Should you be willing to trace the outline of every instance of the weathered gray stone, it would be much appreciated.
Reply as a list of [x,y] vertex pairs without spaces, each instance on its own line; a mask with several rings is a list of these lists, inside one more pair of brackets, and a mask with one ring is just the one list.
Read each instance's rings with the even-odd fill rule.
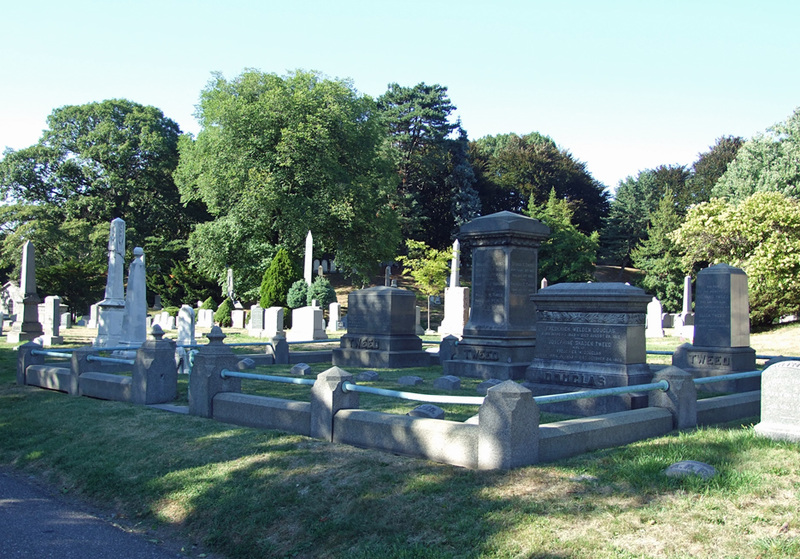
[[410,411],[407,415],[414,417],[422,417],[434,419],[445,419],[445,413],[443,409],[432,404],[423,404]]
[[251,370],[255,368],[256,364],[254,360],[250,358],[245,358],[240,360],[237,364],[237,369],[240,371]]
[[460,240],[472,249],[472,298],[470,315],[454,357],[444,363],[444,373],[475,378],[521,378],[533,356],[536,335],[534,302],[530,299],[538,287],[538,247],[549,234],[549,228],[538,220],[509,212],[500,212],[491,215],[480,217],[462,226],[459,235]]
[[298,363],[293,366],[290,371],[291,375],[292,374],[304,376],[311,375],[312,371],[310,365],[303,363]]
[[515,382],[509,380],[489,389],[479,412],[479,422],[478,465],[479,469],[499,469],[506,470],[517,467],[537,463],[539,455],[539,410],[530,391]]
[[421,377],[414,375],[401,376],[397,381],[398,384],[408,386],[415,386],[423,384],[425,382]]
[[762,436],[775,440],[785,440],[795,442],[800,442],[800,361],[780,361],[769,366],[762,372],[761,385],[761,422],[755,426],[755,432]]
[[163,331],[155,326],[151,331],[153,339],[144,341],[137,350],[131,381],[131,402],[138,404],[153,404],[168,403],[174,401],[177,396],[177,370],[175,366],[175,355],[176,345],[174,341],[163,339]]
[[487,379],[479,384],[476,388],[477,394],[484,396],[487,394],[488,389],[498,385],[504,382],[498,379]]
[[693,378],[690,374],[672,366],[659,370],[654,376],[651,382],[658,382],[665,379],[669,384],[669,388],[666,392],[658,390],[649,392],[649,406],[668,409],[673,414],[673,427],[677,429],[689,429],[697,426],[697,393]]
[[125,300],[125,311],[120,339],[122,344],[137,348],[147,339],[147,324],[146,273],[144,253],[142,247],[135,247],[134,252],[134,258],[130,265]]
[[358,381],[367,382],[372,382],[380,380],[380,376],[378,372],[373,370],[368,371],[364,371],[358,374],[357,379]]
[[116,218],[111,222],[108,246],[108,269],[107,282],[104,300],[98,303],[98,334],[92,345],[104,347],[118,346],[121,342],[125,312],[124,273],[125,238],[125,223],[121,218]]
[[287,341],[293,341],[291,342],[318,340],[327,338],[324,327],[323,313],[322,309],[315,305],[302,307],[292,310],[292,328],[286,333]]
[[431,364],[431,357],[422,348],[422,342],[415,332],[415,317],[416,297],[412,292],[402,289],[381,286],[351,292],[348,297],[347,334],[342,336],[339,348],[334,349],[332,357],[334,365],[345,367],[395,368],[425,366]]
[[452,375],[445,375],[435,379],[433,384],[434,388],[442,390],[451,391],[455,391],[460,390],[461,386],[461,382],[459,377]]
[[217,325],[206,335],[209,340],[208,344],[200,347],[195,357],[192,372],[189,378],[189,414],[212,418],[213,414],[213,399],[216,394],[222,392],[241,392],[241,379],[235,378],[221,378],[222,369],[235,370],[239,359],[223,341],[225,336]]
[[7,336],[8,343],[17,343],[34,340],[43,334],[43,329],[38,316],[38,306],[41,300],[37,294],[35,272],[35,253],[34,246],[30,241],[26,241],[22,249],[22,259],[20,289],[23,299],[15,307],[16,318]]
[[345,392],[342,385],[346,382],[352,382],[353,375],[337,367],[332,367],[319,375],[311,390],[311,436],[331,442],[333,438],[333,425],[334,417],[339,410],[359,407],[359,394],[355,392]]
[[715,468],[708,464],[702,462],[691,460],[687,460],[672,464],[664,470],[664,474],[669,477],[684,478],[684,477],[697,476],[707,480],[716,474]]

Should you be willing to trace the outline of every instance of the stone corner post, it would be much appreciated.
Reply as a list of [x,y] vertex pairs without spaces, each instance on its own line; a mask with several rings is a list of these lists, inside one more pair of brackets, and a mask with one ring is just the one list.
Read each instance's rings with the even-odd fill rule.
[[657,371],[651,382],[665,380],[670,384],[667,391],[656,390],[649,393],[649,406],[664,408],[671,412],[673,416],[673,429],[690,429],[697,426],[697,392],[692,375],[677,367],[670,366]]
[[137,349],[132,377],[132,402],[138,404],[152,404],[173,402],[177,396],[177,370],[175,362],[176,343],[171,340],[163,340],[164,331],[158,324],[151,328],[152,340],[147,340]]
[[351,409],[359,407],[359,395],[355,392],[345,392],[342,385],[346,382],[352,382],[353,375],[338,367],[333,367],[318,375],[317,379],[311,390],[311,417],[310,436],[331,442],[333,438],[333,423],[335,414],[342,409]]
[[539,430],[539,409],[533,398],[532,392],[514,381],[508,380],[489,389],[479,412],[478,468],[485,470],[506,470],[538,462]]
[[26,370],[29,365],[44,365],[44,356],[40,355],[35,355],[32,353],[35,349],[39,351],[43,350],[43,345],[30,341],[21,345],[17,348],[18,356],[18,363],[16,375],[16,381],[18,385],[26,385]]
[[223,392],[241,392],[241,378],[224,378],[220,375],[223,369],[235,370],[239,359],[223,341],[225,337],[218,325],[214,326],[207,336],[209,340],[208,344],[200,347],[194,359],[193,368],[189,381],[189,414],[209,418],[213,416],[213,399],[216,394]]

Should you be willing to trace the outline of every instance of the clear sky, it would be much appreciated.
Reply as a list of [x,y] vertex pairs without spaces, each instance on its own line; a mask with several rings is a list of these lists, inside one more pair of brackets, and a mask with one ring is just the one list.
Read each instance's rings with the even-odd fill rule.
[[797,0],[547,1],[403,0],[398,2],[349,0],[216,1],[206,0],[0,0],[0,148],[20,149],[36,143],[53,108],[119,97],[159,108],[186,132],[199,132],[193,109],[213,70],[231,79],[248,67],[283,75],[295,69],[316,70],[330,77],[350,79],[357,90],[377,98],[392,81],[409,87],[421,82],[446,86],[470,139],[505,133],[542,132],[583,162],[595,178],[610,187],[640,171],[663,164],[691,164],[722,135],[750,137],[787,118],[800,104],[800,4]]

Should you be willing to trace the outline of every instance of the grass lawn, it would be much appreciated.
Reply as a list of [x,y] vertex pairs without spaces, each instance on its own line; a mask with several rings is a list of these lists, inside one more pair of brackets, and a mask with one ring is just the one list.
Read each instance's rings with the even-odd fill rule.
[[[81,398],[15,384],[15,353],[12,346],[0,343],[0,466],[50,485],[61,492],[92,504],[117,522],[155,537],[167,532],[185,543],[185,556],[199,557],[205,549],[231,558],[281,557],[414,558],[583,558],[686,557],[800,558],[800,446],[755,437],[751,424],[757,420],[689,431],[552,463],[503,472],[481,472],[318,441],[301,436],[237,427],[132,405]],[[791,325],[752,335],[752,345],[759,354],[799,355],[800,325]],[[666,478],[661,472],[670,463],[688,459],[708,462],[720,472],[711,480]],[[396,374],[415,374],[432,379],[441,372],[432,369],[385,373],[385,386],[392,385]],[[681,339],[647,340],[651,349],[675,348]],[[365,401],[365,405],[405,414],[407,406]],[[465,383],[465,393],[474,394],[474,388]],[[246,390],[264,390],[248,384]]]

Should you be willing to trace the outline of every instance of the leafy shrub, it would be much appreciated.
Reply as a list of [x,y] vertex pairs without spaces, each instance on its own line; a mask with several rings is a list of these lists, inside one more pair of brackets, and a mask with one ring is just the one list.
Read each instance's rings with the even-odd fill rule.
[[211,310],[216,311],[218,307],[213,297],[209,296],[203,303],[200,308],[203,309]]
[[290,289],[295,281],[299,280],[301,276],[299,269],[293,264],[288,253],[285,249],[281,248],[276,254],[263,276],[260,289],[260,307],[267,308],[274,306],[283,306],[287,301],[287,297]]
[[307,283],[302,279],[301,279],[294,282],[288,292],[287,297],[287,304],[290,309],[295,309],[306,305],[307,304],[309,288]]
[[316,299],[320,307],[325,308],[329,305],[337,300],[335,291],[327,278],[317,276],[308,290],[307,300],[307,304],[311,306],[312,300]]
[[232,321],[231,314],[234,307],[233,303],[230,298],[226,298],[214,314],[214,321],[222,327],[228,327],[232,326]]

